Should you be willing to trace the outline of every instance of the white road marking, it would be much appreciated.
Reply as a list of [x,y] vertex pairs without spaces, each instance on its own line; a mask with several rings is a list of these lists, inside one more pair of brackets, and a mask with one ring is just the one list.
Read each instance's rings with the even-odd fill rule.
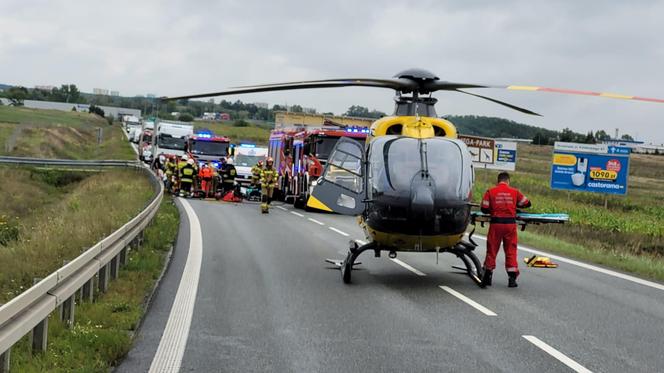
[[524,338],[539,348],[555,358],[576,372],[592,373],[591,371],[576,362],[536,337],[531,335],[523,335],[523,339]]
[[189,333],[196,297],[200,273],[202,257],[202,234],[199,220],[194,210],[185,199],[179,198],[181,202],[189,220],[190,234],[189,251],[178,289],[172,306],[166,326],[150,368],[149,373],[179,372]]
[[338,229],[333,227],[330,227],[328,228],[346,237],[350,236],[349,235],[349,234]]
[[[664,290],[664,284],[657,283],[618,272],[595,266],[578,261],[555,255],[542,251],[519,245],[518,249],[537,255],[546,256],[558,261],[570,264],[587,269],[602,273],[611,276],[660,290]],[[481,236],[476,237],[486,241],[486,237]]]
[[292,214],[300,217],[304,217],[304,215],[300,213],[294,211],[290,211],[291,213]]
[[419,276],[426,276],[426,274],[420,271],[406,263],[396,258],[392,259],[389,260],[391,260],[395,263],[403,267]]
[[288,211],[289,210],[281,206],[277,206],[275,207],[284,211]]
[[319,225],[325,225],[324,223],[312,218],[308,218],[308,220]]
[[494,312],[476,302],[462,294],[446,286],[440,286],[440,288],[445,291],[471,306],[478,310],[487,316],[496,316],[498,315]]

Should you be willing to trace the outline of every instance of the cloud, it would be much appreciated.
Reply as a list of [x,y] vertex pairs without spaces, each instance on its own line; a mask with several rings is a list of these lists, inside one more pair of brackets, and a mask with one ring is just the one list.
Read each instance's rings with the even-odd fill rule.
[[[614,92],[662,98],[664,46],[660,39],[664,32],[664,1],[613,2],[597,1],[472,1],[363,2],[345,1],[325,2],[287,1],[116,1],[112,3],[96,1],[28,1],[4,0],[0,5],[0,82],[29,85],[75,83],[88,92],[97,86],[120,91],[124,95],[152,93],[170,95],[212,91],[238,85],[336,77],[386,77],[409,67],[422,67],[434,71],[444,80],[499,84],[523,84]],[[615,128],[658,142],[664,142],[663,115],[664,105],[541,93],[483,90],[484,94],[544,113],[544,118],[532,118],[467,96],[439,93],[438,113],[494,115],[555,129],[568,126],[578,131]],[[393,92],[359,88],[325,90],[270,93],[229,98],[273,103],[293,103],[339,113],[355,103],[390,112]]]

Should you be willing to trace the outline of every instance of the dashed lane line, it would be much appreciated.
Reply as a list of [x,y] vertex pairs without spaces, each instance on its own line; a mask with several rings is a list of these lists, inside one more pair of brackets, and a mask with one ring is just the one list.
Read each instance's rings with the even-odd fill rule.
[[290,211],[291,214],[301,217],[304,217],[304,215],[300,213],[294,211]]
[[391,258],[390,260],[397,264],[414,273],[419,276],[426,276],[426,274],[420,271],[406,263],[396,258]]
[[284,211],[289,211],[289,210],[281,206],[275,206],[275,207]]
[[190,204],[186,200],[180,199],[189,221],[190,233],[189,252],[175,298],[173,302],[165,329],[150,367],[149,373],[174,373],[179,372],[188,337],[195,304],[202,259],[202,233],[199,219]]
[[554,348],[549,345],[536,337],[531,335],[523,335],[522,337],[524,338],[542,350],[555,358],[576,372],[591,373],[591,371],[581,365]]
[[[618,272],[595,266],[574,260],[552,254],[520,245],[519,244],[518,249],[538,255],[542,256],[546,256],[554,260],[574,265],[583,268],[591,270],[642,285],[664,291],[664,284],[657,283]],[[481,236],[477,236],[475,237],[486,241],[486,238]]]
[[322,226],[326,224],[322,222],[312,218],[308,218],[308,220],[312,222]]
[[454,290],[449,287],[440,285],[440,288],[445,291],[471,306],[481,312],[487,316],[497,316],[497,314],[487,308],[476,302],[464,295]]
[[329,229],[336,232],[337,233],[346,237],[350,236],[349,234],[338,229],[333,227],[329,227]]

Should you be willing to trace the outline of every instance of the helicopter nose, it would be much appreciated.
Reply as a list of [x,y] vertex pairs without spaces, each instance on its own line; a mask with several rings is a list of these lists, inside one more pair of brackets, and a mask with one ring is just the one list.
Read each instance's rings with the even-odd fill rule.
[[432,186],[425,184],[419,183],[412,186],[410,211],[411,213],[411,218],[428,220],[433,218],[434,214],[434,192]]

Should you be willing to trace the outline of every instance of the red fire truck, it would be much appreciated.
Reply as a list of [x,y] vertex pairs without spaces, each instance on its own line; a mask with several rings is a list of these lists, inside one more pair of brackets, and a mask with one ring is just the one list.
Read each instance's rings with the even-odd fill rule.
[[217,168],[221,157],[228,157],[230,154],[229,150],[230,146],[230,138],[223,136],[216,136],[210,131],[200,131],[187,137],[186,144],[186,151],[192,156],[201,164],[211,160]]
[[316,180],[320,177],[331,151],[340,137],[351,137],[363,142],[366,138],[370,129],[363,127],[348,127],[344,128],[334,127],[310,128],[295,127],[273,130],[270,137],[269,154],[273,159],[280,175],[279,184],[279,197],[285,201],[294,203],[296,207],[301,208],[305,206]]

